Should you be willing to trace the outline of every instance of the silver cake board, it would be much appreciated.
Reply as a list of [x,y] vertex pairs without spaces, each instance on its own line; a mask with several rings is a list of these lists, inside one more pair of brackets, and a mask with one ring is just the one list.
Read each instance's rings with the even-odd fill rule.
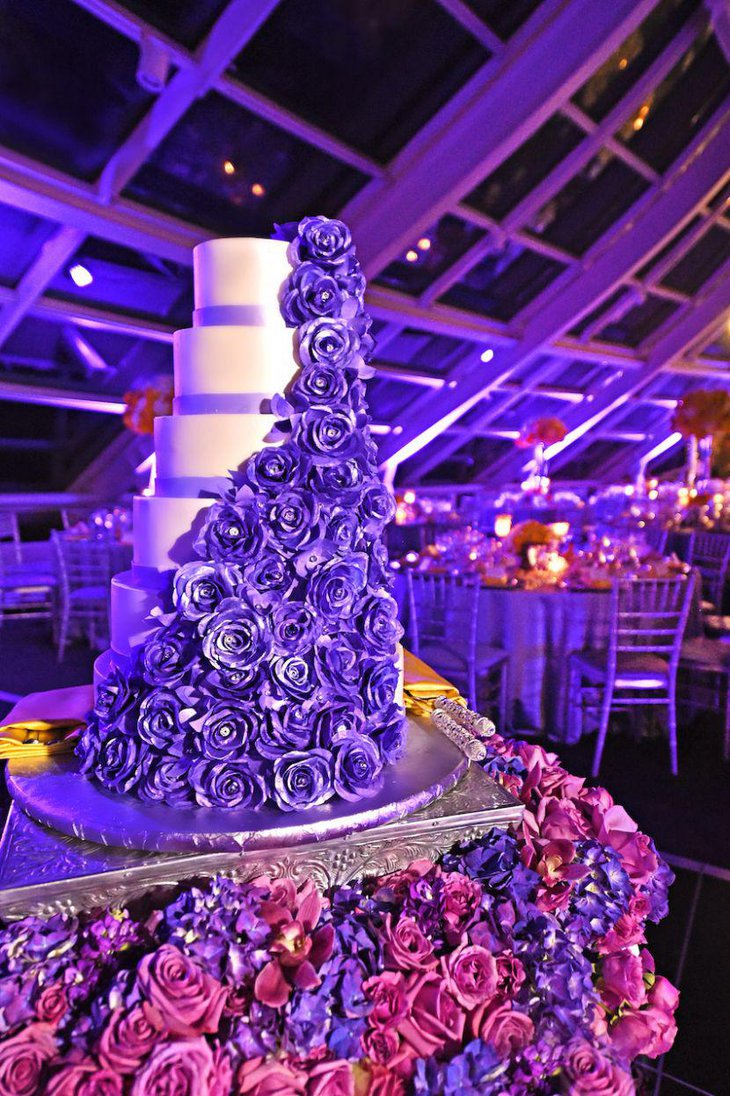
[[[62,829],[49,827],[48,785],[41,782],[46,800],[38,810],[33,808],[33,777],[45,768],[58,777],[59,762],[33,763],[30,782],[22,783],[28,767],[14,763],[7,782],[14,798],[0,842],[0,918],[13,919],[32,913],[44,916],[57,911],[70,912],[131,901],[154,889],[174,887],[184,881],[224,873],[245,881],[263,874],[313,880],[323,889],[365,875],[391,872],[415,859],[436,857],[457,842],[471,839],[495,827],[503,828],[520,820],[523,808],[515,798],[460,755],[453,745],[424,721],[418,720],[409,729],[407,756],[394,766],[389,791],[378,805],[303,812],[293,825],[289,816],[273,827],[264,821],[255,831],[234,812],[187,811],[200,819],[196,839],[176,848],[175,842],[150,840],[149,815],[144,819],[142,848],[135,848],[129,832],[130,819],[122,812],[122,824],[107,812],[107,824],[68,826],[68,810],[61,810]],[[219,828],[210,841],[211,814],[225,814],[228,838]],[[179,827],[168,817],[162,832],[179,836]],[[126,845],[108,841],[111,832],[127,836]]]

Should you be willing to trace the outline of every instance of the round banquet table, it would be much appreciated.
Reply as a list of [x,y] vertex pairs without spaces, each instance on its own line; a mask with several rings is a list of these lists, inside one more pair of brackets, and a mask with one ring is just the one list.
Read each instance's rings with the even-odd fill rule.
[[[482,587],[479,592],[478,642],[505,649],[509,655],[507,711],[512,731],[516,733],[543,730],[556,740],[568,742],[567,700],[568,654],[583,648],[604,648],[607,642],[610,619],[610,598],[608,590],[572,590],[552,588],[541,590],[527,590],[514,587]],[[396,574],[394,589],[407,642],[409,631],[406,578]]]

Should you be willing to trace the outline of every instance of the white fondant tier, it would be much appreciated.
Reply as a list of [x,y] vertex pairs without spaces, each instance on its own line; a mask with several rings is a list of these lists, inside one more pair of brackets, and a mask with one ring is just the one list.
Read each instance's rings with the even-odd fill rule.
[[255,414],[208,414],[165,416],[155,419],[155,447],[157,459],[155,490],[157,495],[195,496],[201,491],[220,491],[229,488],[229,472],[237,470],[255,452],[276,439],[270,437],[276,422],[275,416]]
[[151,613],[156,608],[163,609],[161,591],[145,585],[132,571],[126,571],[113,576],[111,583],[111,622],[110,637],[112,649],[121,655],[128,655],[131,649],[141,644],[154,626],[154,619],[149,618]]
[[134,563],[137,567],[165,571],[175,568],[195,558],[193,543],[203,523],[207,510],[215,499],[209,498],[191,498],[156,496],[136,496],[133,505],[134,543]]
[[246,238],[225,238],[206,241],[196,246],[193,253],[195,305],[196,309],[224,306],[257,306],[276,327],[281,325],[278,296],[282,285],[292,270],[287,258],[287,243],[283,241]]
[[[198,327],[177,331],[173,336],[175,395],[183,410],[195,411],[195,397],[206,397],[209,403],[212,396],[240,397],[246,394],[266,398],[283,391],[298,369],[294,360],[292,331],[279,319],[278,326],[273,323],[264,327],[225,325]],[[220,411],[226,411],[225,400],[220,400]],[[259,406],[246,409],[259,410]]]

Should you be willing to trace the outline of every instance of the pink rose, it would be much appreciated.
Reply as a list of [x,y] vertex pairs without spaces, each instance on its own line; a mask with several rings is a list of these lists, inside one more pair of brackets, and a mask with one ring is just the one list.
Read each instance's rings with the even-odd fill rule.
[[491,1043],[501,1057],[507,1057],[525,1047],[532,1039],[534,1032],[533,1022],[527,1015],[512,1008],[510,1004],[493,1004],[485,1010],[480,1010],[478,1025],[475,1017],[473,1023],[475,1032],[485,1043]]
[[126,1012],[122,1007],[112,1013],[101,1037],[97,1054],[101,1064],[122,1074],[134,1073],[158,1041],[164,1023],[159,1012],[146,1002]]
[[366,1096],[405,1096],[406,1088],[405,1080],[397,1073],[383,1065],[369,1064],[368,1086],[366,1092]]
[[510,953],[506,952],[496,958],[498,981],[498,990],[504,997],[513,998],[518,990],[525,980],[525,971],[521,960]]
[[163,1016],[166,1028],[172,1033],[184,1036],[195,1036],[206,1032],[213,1033],[217,1031],[226,998],[226,991],[221,984],[175,946],[164,944],[155,952],[144,957],[139,966],[137,980],[147,1000]]
[[677,1031],[674,1015],[679,999],[679,994],[675,987],[665,978],[658,976],[648,992],[648,1004],[645,1008],[624,1010],[612,1026],[609,1033],[612,1045],[622,1059],[629,1061],[641,1054],[654,1058],[671,1050]]
[[48,1023],[55,1026],[67,1011],[68,1001],[65,987],[59,983],[55,983],[44,988],[36,1003],[35,1010],[39,1021]]
[[409,996],[411,1003],[411,1014],[400,1023],[399,1031],[403,1038],[417,1056],[427,1057],[447,1046],[452,1047],[461,1041],[465,1024],[465,1014],[448,989],[441,975],[435,972],[428,972],[419,976],[414,975],[409,981]]
[[283,1061],[256,1059],[244,1061],[237,1075],[238,1089],[239,1096],[302,1096],[306,1091],[306,1075]]
[[354,1080],[352,1068],[349,1062],[343,1061],[323,1062],[310,1068],[306,1091],[307,1096],[354,1096]]
[[439,895],[440,909],[445,928],[445,934],[448,941],[452,943],[458,942],[466,928],[474,919],[480,908],[483,895],[481,884],[458,872],[441,874],[441,887]]
[[46,1024],[39,1023],[29,1025],[19,1033],[0,1044],[0,1096],[31,1096],[40,1090],[40,1085],[45,1065],[56,1055],[56,1047],[51,1028]]
[[536,813],[540,835],[543,840],[557,840],[577,841],[590,835],[590,825],[575,802],[571,800],[546,797],[540,801]]
[[401,917],[393,928],[391,914],[387,914],[382,932],[383,953],[386,967],[402,970],[424,971],[433,967],[436,963],[432,945],[423,933],[414,919],[410,917]]
[[607,810],[601,819],[598,838],[613,848],[618,854],[634,885],[638,885],[648,880],[658,869],[658,859],[652,848],[648,837],[639,832],[636,824],[622,807],[614,805]]
[[370,1025],[376,1028],[395,1029],[408,1012],[408,1002],[406,994],[406,982],[402,973],[386,971],[382,974],[369,979],[363,983],[363,990],[369,1000],[374,1004],[368,1018]]
[[52,1078],[46,1089],[47,1096],[123,1096],[123,1079],[112,1071],[101,1067],[91,1059],[86,1060],[67,1066]]
[[613,1011],[625,1003],[637,1008],[644,1004],[647,998],[642,961],[639,956],[627,950],[606,957],[601,966],[601,996],[607,1007]]
[[635,1096],[635,1087],[629,1074],[620,1069],[588,1042],[580,1040],[568,1047],[566,1059],[563,1064],[562,1086],[563,1091],[573,1096]]
[[596,950],[601,954],[607,955],[627,948],[645,943],[645,935],[643,925],[646,914],[637,914],[634,899],[630,899],[629,910],[618,918],[613,927],[596,945]]
[[497,964],[492,954],[481,946],[470,944],[462,944],[442,962],[447,987],[459,1004],[465,1009],[469,1011],[493,998],[496,992],[498,979]]
[[222,1096],[229,1091],[231,1079],[230,1064],[227,1057],[221,1054],[214,1054],[203,1037],[192,1039],[183,1039],[158,1044],[146,1062],[136,1074],[131,1089],[131,1096],[157,1096],[161,1093],[173,1093],[177,1096]]
[[361,1041],[365,1056],[374,1062],[386,1066],[398,1053],[400,1046],[400,1040],[398,1035],[395,1031],[381,1028],[368,1028],[362,1036]]

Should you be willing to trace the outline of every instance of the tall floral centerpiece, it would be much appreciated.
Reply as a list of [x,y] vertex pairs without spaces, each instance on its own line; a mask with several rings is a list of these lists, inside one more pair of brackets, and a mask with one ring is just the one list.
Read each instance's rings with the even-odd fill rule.
[[123,417],[124,425],[133,432],[142,435],[152,435],[154,431],[154,421],[156,417],[171,414],[173,405],[173,378],[166,375],[161,375],[147,381],[139,387],[127,391],[124,396],[126,407]]
[[677,407],[672,420],[672,428],[680,433],[689,441],[689,452],[687,466],[687,487],[692,489],[697,482],[706,482],[712,478],[712,462],[714,446],[730,433],[730,394],[724,389],[696,389],[686,395]]
[[546,452],[547,448],[563,440],[567,433],[567,426],[558,417],[544,416],[537,419],[522,429],[516,441],[518,448],[533,449],[533,468],[529,477],[522,485],[525,490],[547,495],[550,485]]

